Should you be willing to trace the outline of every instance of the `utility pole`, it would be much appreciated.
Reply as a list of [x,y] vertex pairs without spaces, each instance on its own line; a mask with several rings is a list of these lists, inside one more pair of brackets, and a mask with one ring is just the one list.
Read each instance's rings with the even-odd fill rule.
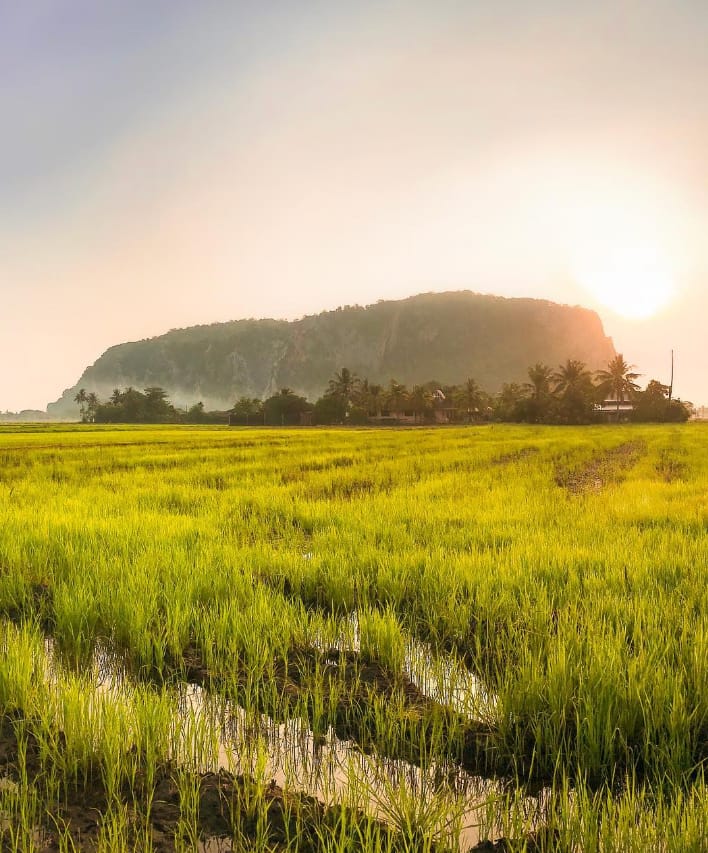
[[668,398],[670,404],[672,400],[673,391],[674,375],[674,351],[672,348],[671,353],[671,374],[669,390],[669,396]]

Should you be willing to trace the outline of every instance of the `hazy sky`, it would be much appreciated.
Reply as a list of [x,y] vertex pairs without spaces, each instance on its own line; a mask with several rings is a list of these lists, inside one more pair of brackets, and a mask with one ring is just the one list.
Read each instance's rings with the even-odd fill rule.
[[[433,290],[461,289],[539,297],[597,308],[617,346],[646,376],[667,380],[670,347],[677,351],[677,393],[696,402],[708,402],[708,2],[704,0],[635,0],[604,2],[481,0],[274,2],[270,0],[0,0],[0,408],[44,407],[113,343],[150,336],[174,327],[253,316],[294,317],[328,308]],[[650,314],[663,300],[665,307],[646,319],[627,319],[603,304]]]

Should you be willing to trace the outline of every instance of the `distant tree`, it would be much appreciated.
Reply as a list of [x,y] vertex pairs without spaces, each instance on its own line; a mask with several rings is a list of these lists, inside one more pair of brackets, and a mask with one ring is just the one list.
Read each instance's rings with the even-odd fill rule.
[[545,397],[549,396],[551,392],[551,383],[553,376],[553,371],[551,367],[545,364],[539,362],[528,368],[529,381],[524,387],[529,393],[533,400],[541,400]]
[[552,380],[555,384],[554,391],[559,400],[558,411],[558,420],[563,423],[577,424],[589,422],[592,418],[594,407],[596,390],[592,381],[592,376],[583,362],[575,359],[568,359],[553,375]]
[[664,422],[667,416],[669,387],[656,380],[650,380],[644,390],[636,393],[634,409],[632,413],[632,420],[640,422]]
[[367,378],[359,379],[351,400],[352,405],[357,408],[365,411],[368,413],[371,403],[371,386]]
[[336,395],[330,394],[325,394],[316,401],[314,405],[313,414],[314,423],[320,425],[325,425],[340,424],[344,423],[347,416],[347,407],[344,399]]
[[412,409],[415,420],[423,422],[431,418],[433,411],[433,396],[431,392],[423,386],[415,384],[408,398],[408,403]]
[[521,402],[524,398],[524,389],[517,383],[505,383],[494,401],[494,415],[496,419],[504,421],[514,421],[519,419],[518,412],[518,408]]
[[226,422],[231,422],[229,414],[222,411],[210,411],[206,409],[203,401],[199,401],[190,407],[180,418],[181,422],[192,424],[222,424]]
[[360,381],[357,375],[344,366],[340,371],[335,373],[334,377],[328,382],[328,388],[326,393],[332,396],[337,397],[344,401],[347,406],[349,406],[357,391]]
[[257,398],[249,398],[242,395],[234,405],[230,413],[232,423],[248,425],[258,424],[263,424],[263,402]]
[[168,398],[167,393],[162,388],[156,387],[145,389],[148,406],[150,416],[153,417],[155,422],[164,422],[179,421],[179,414]]
[[139,422],[144,420],[145,403],[144,396],[141,392],[130,386],[123,392],[119,406],[122,411],[122,416],[119,420],[130,422]]
[[92,400],[87,396],[87,410],[96,422],[105,423],[166,423],[179,421],[179,414],[167,398],[166,392],[162,389],[157,387],[146,388],[144,394],[130,386],[123,391],[115,389],[108,403],[100,403],[97,398]]
[[371,383],[367,380],[363,380],[360,384],[354,403],[355,407],[365,412],[369,416],[380,417],[385,398],[384,388],[379,384]]
[[82,422],[86,422],[87,408],[86,410],[87,398],[87,393],[85,389],[81,388],[77,393],[73,400],[79,405],[80,414]]
[[141,418],[147,422],[155,422],[153,423],[166,422],[176,419],[176,412],[168,399],[166,391],[162,388],[158,386],[151,386],[144,390]]
[[464,412],[465,420],[469,423],[481,419],[484,402],[484,394],[476,382],[473,378],[468,378],[462,386],[451,389],[442,389],[447,397],[452,397],[458,407]]
[[375,415],[380,416],[386,397],[386,392],[383,386],[379,384],[372,384],[370,387],[370,396],[373,410]]
[[298,425],[301,421],[301,415],[313,409],[305,398],[297,395],[290,389],[286,387],[281,389],[279,393],[267,399],[264,403],[264,421],[270,425]]
[[627,364],[622,354],[617,354],[608,364],[607,368],[596,373],[598,392],[605,398],[613,398],[616,402],[616,418],[619,423],[620,415],[620,404],[625,401],[633,399],[639,389],[635,380],[640,376],[634,371],[634,366]]
[[405,386],[394,379],[392,379],[389,384],[385,397],[385,401],[386,407],[391,414],[400,413],[406,410],[408,402],[408,392]]
[[678,400],[669,400],[669,387],[656,380],[651,380],[643,391],[635,393],[635,404],[631,419],[638,422],[684,422],[690,417],[691,406]]
[[573,359],[568,359],[565,364],[559,366],[559,369],[554,373],[552,378],[555,384],[555,392],[561,396],[579,389],[584,390],[591,385],[592,379],[591,374],[587,369],[586,365],[581,361]]
[[555,418],[557,406],[552,394],[551,387],[553,376],[553,369],[545,364],[538,362],[528,368],[527,374],[530,380],[522,386],[526,398],[518,405],[518,412],[519,420],[531,423],[551,422]]
[[187,423],[203,423],[206,418],[204,402],[200,401],[190,407],[186,414],[186,418],[185,419]]
[[91,392],[86,395],[86,420],[91,423],[95,422],[95,417],[97,409],[100,404],[99,398],[95,392]]
[[94,422],[97,408],[100,402],[95,392],[91,392],[87,393],[85,389],[81,388],[73,399],[79,405],[81,420],[84,423],[90,423]]
[[354,426],[361,426],[369,423],[369,413],[367,409],[354,405],[349,410],[347,413],[346,424]]
[[669,408],[667,420],[670,422],[685,422],[692,416],[696,414],[696,408],[693,403],[687,401],[683,401],[679,398],[674,398],[669,401]]

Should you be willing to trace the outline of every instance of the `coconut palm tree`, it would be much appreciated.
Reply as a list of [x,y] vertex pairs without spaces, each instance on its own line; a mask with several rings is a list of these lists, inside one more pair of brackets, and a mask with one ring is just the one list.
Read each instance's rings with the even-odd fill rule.
[[87,402],[88,398],[86,390],[82,387],[78,392],[74,398],[74,402],[78,404],[80,408],[80,413],[82,421],[86,421],[87,407]]
[[633,371],[635,367],[626,363],[622,354],[618,354],[608,363],[607,368],[596,373],[596,378],[598,382],[598,388],[605,397],[613,397],[616,401],[616,417],[619,422],[620,403],[632,399],[639,390],[639,385],[634,381],[641,375]]
[[369,413],[373,413],[375,416],[380,417],[385,394],[383,387],[379,384],[372,383],[368,385]]
[[419,385],[415,385],[412,390],[409,396],[409,402],[413,410],[415,419],[417,420],[424,421],[426,417],[432,410],[433,400],[431,392],[427,390],[424,386]]
[[344,366],[340,371],[335,373],[334,377],[328,382],[328,394],[338,397],[349,405],[359,385],[359,380],[355,373]]
[[100,402],[96,392],[91,392],[86,395],[86,417],[89,422],[94,423],[96,411]]
[[406,386],[392,379],[386,394],[386,401],[387,407],[392,414],[398,414],[403,411],[408,401],[409,394]]
[[455,397],[456,404],[465,411],[467,422],[470,423],[477,419],[482,408],[483,402],[483,395],[481,390],[476,381],[472,378],[468,378],[463,385],[459,387],[456,392]]
[[545,364],[539,362],[528,368],[528,376],[530,381],[524,385],[524,390],[528,392],[534,400],[538,401],[550,394],[551,386],[551,382],[553,378],[553,372],[552,368]]
[[564,365],[560,365],[558,371],[555,372],[551,378],[555,385],[554,391],[563,397],[565,397],[576,392],[585,390],[591,385],[592,377],[591,373],[587,369],[585,363],[579,360],[573,359],[568,359]]
[[591,419],[593,410],[595,390],[592,381],[592,375],[583,361],[574,359],[569,359],[553,374],[554,390],[560,401],[560,413],[564,423],[583,423]]
[[529,381],[523,384],[522,389],[524,396],[517,409],[517,413],[522,420],[534,423],[539,423],[549,420],[555,407],[555,402],[552,396],[551,389],[554,376],[552,368],[544,363],[538,362],[528,368],[527,373]]

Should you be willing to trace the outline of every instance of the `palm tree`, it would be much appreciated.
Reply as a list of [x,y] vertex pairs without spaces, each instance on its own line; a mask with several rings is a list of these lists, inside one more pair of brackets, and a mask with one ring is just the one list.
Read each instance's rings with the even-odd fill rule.
[[82,387],[75,396],[74,401],[79,405],[82,422],[85,422],[86,418],[87,410],[87,401],[88,399],[86,390]]
[[573,394],[587,390],[591,385],[592,377],[584,362],[574,359],[568,359],[565,364],[559,366],[559,370],[554,373],[551,378],[555,385],[555,392],[564,397],[572,396]]
[[94,423],[96,411],[99,405],[99,398],[95,392],[91,392],[86,395],[86,417],[89,422]]
[[384,398],[384,388],[379,384],[372,383],[368,385],[368,397],[369,403],[368,407],[369,413],[373,413],[377,417],[381,416],[382,403]]
[[338,397],[349,404],[359,385],[359,380],[355,373],[344,367],[340,371],[335,373],[334,377],[328,382],[328,394]]
[[528,391],[531,395],[532,399],[539,401],[550,394],[551,386],[551,382],[553,378],[553,371],[549,366],[538,361],[536,364],[528,368],[528,376],[530,381],[524,385],[524,390]]
[[386,395],[387,406],[391,414],[398,414],[403,410],[408,399],[408,392],[405,386],[393,379],[389,383],[389,388]]
[[432,394],[423,386],[415,385],[412,390],[409,396],[410,404],[413,407],[414,417],[417,421],[420,417],[421,421],[425,419],[426,415],[432,408]]
[[564,423],[583,423],[590,420],[593,412],[595,391],[592,381],[592,376],[582,361],[574,359],[568,359],[565,364],[560,366],[558,371],[553,374],[552,380],[555,384],[554,393],[559,396],[560,405],[559,413]]
[[496,416],[503,420],[511,420],[516,419],[519,405],[523,398],[523,388],[515,382],[503,384],[501,391],[497,395],[495,401],[495,410]]
[[474,379],[468,378],[456,393],[456,403],[466,410],[467,422],[471,423],[479,413],[482,406],[482,391]]
[[621,354],[617,354],[608,364],[607,368],[596,373],[599,388],[605,397],[613,397],[616,401],[616,416],[619,423],[619,412],[621,403],[632,398],[640,388],[635,381],[640,375],[634,371],[634,365],[628,365]]

